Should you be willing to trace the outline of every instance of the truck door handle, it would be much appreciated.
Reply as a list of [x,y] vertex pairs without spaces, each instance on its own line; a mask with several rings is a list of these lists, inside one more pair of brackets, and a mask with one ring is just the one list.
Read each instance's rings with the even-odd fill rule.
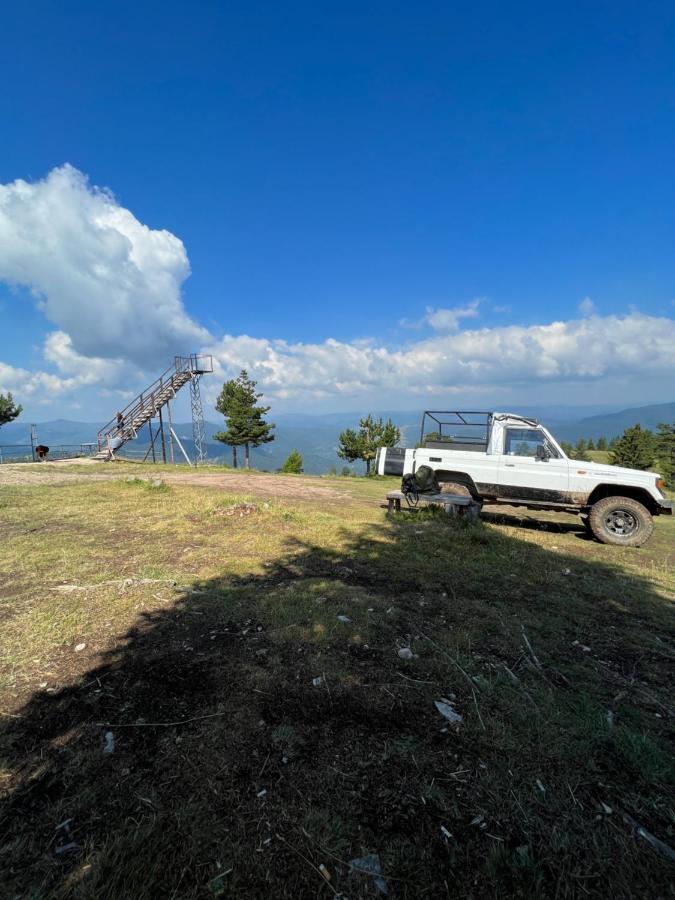
[[515,464],[513,463],[505,463],[505,467],[515,467]]

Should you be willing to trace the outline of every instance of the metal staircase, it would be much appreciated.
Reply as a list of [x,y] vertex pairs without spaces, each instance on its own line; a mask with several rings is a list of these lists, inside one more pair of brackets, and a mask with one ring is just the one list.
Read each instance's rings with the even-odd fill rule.
[[[157,415],[161,416],[161,411],[176,395],[180,388],[189,382],[198,394],[198,383],[202,374],[213,372],[212,356],[193,354],[187,357],[175,357],[174,362],[158,379],[121,410],[121,421],[116,414],[97,434],[98,451],[94,458],[101,460],[109,460],[114,458],[114,452],[119,449],[126,443],[136,438],[140,429]],[[203,422],[201,428],[203,432]]]

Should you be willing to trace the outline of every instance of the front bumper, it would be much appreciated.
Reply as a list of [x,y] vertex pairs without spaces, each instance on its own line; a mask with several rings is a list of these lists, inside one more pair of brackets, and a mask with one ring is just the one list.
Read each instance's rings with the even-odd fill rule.
[[664,515],[674,515],[673,511],[675,506],[675,502],[663,500],[659,502],[659,514]]

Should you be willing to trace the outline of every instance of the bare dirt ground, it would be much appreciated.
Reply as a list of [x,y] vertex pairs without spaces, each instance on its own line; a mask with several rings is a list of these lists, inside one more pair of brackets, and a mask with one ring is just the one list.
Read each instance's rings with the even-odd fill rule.
[[[85,475],[88,480],[107,481],[119,476],[119,474],[109,474],[85,470],[94,464],[92,460],[83,458],[36,463],[7,464],[0,466],[0,487],[8,485],[24,485],[57,484],[81,480]],[[57,471],[80,464],[83,468],[83,474],[66,471]]]
[[167,483],[193,485],[202,487],[223,488],[235,493],[260,495],[268,497],[280,497],[298,499],[325,499],[346,500],[351,499],[348,493],[323,485],[307,483],[306,479],[300,479],[292,476],[274,475],[240,475],[224,473],[213,474],[201,472],[191,473],[181,471],[161,476]]
[[[187,470],[159,471],[139,466],[138,471],[126,468],[122,471],[111,464],[111,472],[87,471],[90,467],[98,465],[88,458],[40,463],[27,463],[0,466],[0,485],[22,485],[63,484],[75,481],[109,481],[132,474],[140,478],[158,477],[167,483],[226,489],[233,493],[279,498],[291,498],[297,500],[336,500],[347,501],[351,499],[348,493],[325,485],[308,483],[307,478],[300,479],[293,476],[258,474],[239,474],[223,472],[214,473],[206,472],[202,469],[196,472]],[[67,471],[66,468],[77,465],[82,466],[82,473]]]

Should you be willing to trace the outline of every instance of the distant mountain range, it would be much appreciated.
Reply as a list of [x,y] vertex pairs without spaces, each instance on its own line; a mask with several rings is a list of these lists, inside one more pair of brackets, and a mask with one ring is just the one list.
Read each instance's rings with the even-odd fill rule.
[[[271,416],[276,425],[275,441],[252,451],[252,465],[260,469],[273,471],[279,468],[292,449],[298,449],[303,457],[305,471],[310,474],[322,474],[334,466],[340,471],[345,464],[336,454],[339,432],[348,427],[357,427],[360,416],[367,415],[367,410],[348,413],[333,413],[313,415],[296,413]],[[539,419],[561,440],[573,442],[581,437],[597,439],[602,436],[610,439],[636,423],[654,430],[658,422],[675,422],[675,402],[607,412],[607,406],[593,408],[594,415],[588,415],[589,407],[519,407],[516,411]],[[53,448],[63,444],[76,445],[95,441],[97,432],[103,423],[90,423],[58,419],[37,424],[38,440]],[[410,446],[418,441],[421,411],[383,411],[374,412],[375,417],[392,418],[402,431],[402,444]],[[30,422],[18,420],[0,428],[0,445],[7,457],[8,445],[30,444]],[[222,429],[223,425],[205,422],[208,459],[231,463],[231,450],[213,439],[213,434]],[[175,430],[191,458],[194,452],[191,423],[176,423]],[[137,440],[126,446],[134,450],[134,456],[142,455],[149,447],[149,434],[147,428],[142,429]],[[161,450],[156,440],[156,455],[161,459]],[[362,472],[362,466],[357,464],[351,468]],[[177,447],[176,458],[181,458]]]

